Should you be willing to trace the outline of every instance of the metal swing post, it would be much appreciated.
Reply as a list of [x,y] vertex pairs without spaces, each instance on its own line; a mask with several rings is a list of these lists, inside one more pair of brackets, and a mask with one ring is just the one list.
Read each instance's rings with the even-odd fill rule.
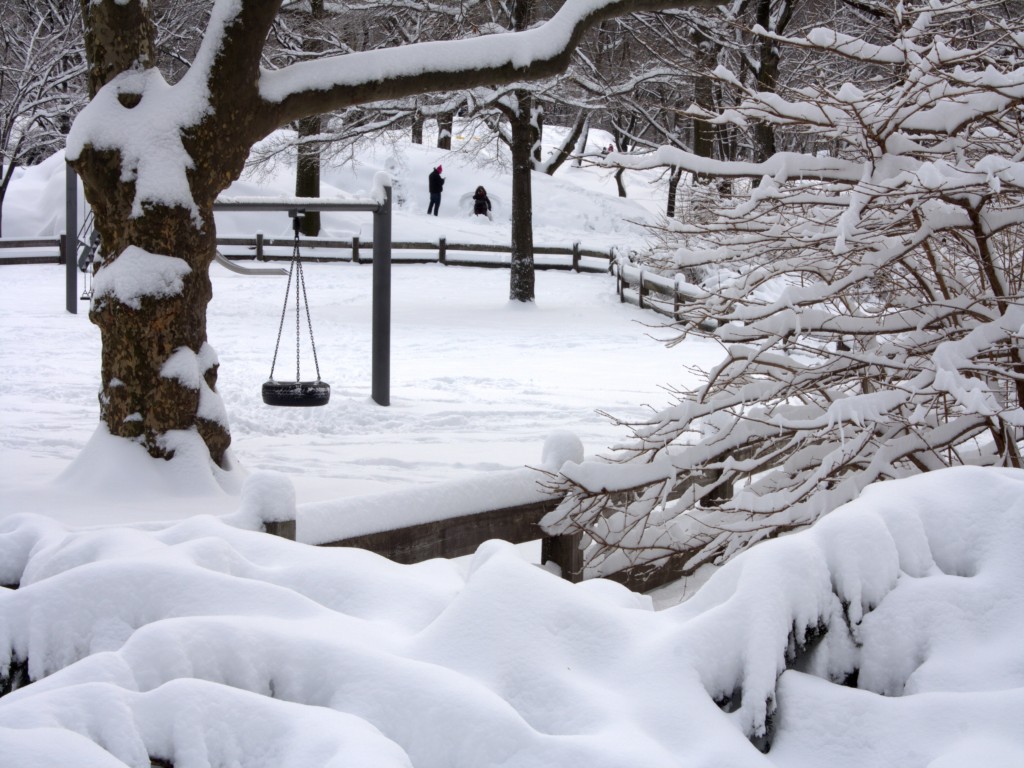
[[65,199],[66,217],[65,236],[63,240],[64,251],[62,255],[66,266],[66,309],[69,313],[77,314],[79,298],[77,283],[78,260],[77,256],[78,246],[78,179],[77,175],[70,165],[66,163],[66,190]]
[[390,404],[390,332],[391,310],[391,210],[392,186],[384,186],[385,200],[373,213],[373,281],[372,294],[373,298],[372,319],[372,386],[371,391],[373,402],[386,407]]

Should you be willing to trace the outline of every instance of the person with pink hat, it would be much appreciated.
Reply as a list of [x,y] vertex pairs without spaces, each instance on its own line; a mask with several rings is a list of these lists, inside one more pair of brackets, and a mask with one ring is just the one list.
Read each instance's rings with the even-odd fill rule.
[[429,175],[428,180],[430,201],[427,212],[429,216],[432,212],[437,217],[441,198],[441,195],[445,179],[441,177],[442,166],[438,165]]

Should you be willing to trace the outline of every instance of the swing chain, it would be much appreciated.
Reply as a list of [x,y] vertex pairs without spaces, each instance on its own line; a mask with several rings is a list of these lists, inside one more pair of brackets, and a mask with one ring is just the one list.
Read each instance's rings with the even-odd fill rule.
[[287,303],[293,276],[295,260],[294,256],[289,267],[288,278],[285,294],[285,300],[281,315],[277,337],[272,362],[269,379],[274,381],[274,373],[283,329],[283,325],[287,309]]
[[302,214],[297,212],[293,221],[294,241],[293,252],[289,270],[285,294],[285,299],[279,323],[279,327],[269,379],[273,380],[275,367],[280,345],[293,276],[295,274],[296,304],[296,382],[301,381],[300,354],[301,304],[305,305],[307,324],[316,372],[316,381],[320,382],[320,373],[304,279],[304,275],[300,253],[300,231]]

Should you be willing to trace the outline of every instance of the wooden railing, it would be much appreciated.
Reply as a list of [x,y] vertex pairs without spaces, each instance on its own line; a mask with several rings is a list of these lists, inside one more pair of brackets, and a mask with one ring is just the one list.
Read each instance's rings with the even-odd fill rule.
[[0,250],[12,250],[31,251],[41,249],[53,249],[54,253],[36,254],[38,253],[12,255],[0,254],[0,264],[6,264],[10,265],[21,264],[48,263],[63,263],[64,241],[64,235],[52,238],[30,238],[26,239],[0,238]]
[[[444,237],[435,242],[392,242],[392,252],[401,251],[431,254],[420,256],[394,255],[394,263],[438,263],[455,266],[507,267],[510,259],[482,258],[452,258],[451,253],[510,254],[510,246],[505,244],[477,244],[449,242]],[[614,261],[613,252],[584,248],[574,242],[570,247],[534,246],[535,268],[543,270],[569,270],[577,272],[609,272]],[[290,259],[294,242],[293,238],[267,238],[259,233],[253,237],[218,237],[217,246],[224,257],[233,260],[282,261]],[[347,261],[359,264],[372,262],[372,243],[355,237],[347,240],[304,238],[300,242],[303,262],[322,262]],[[62,238],[0,239],[0,250],[11,249],[24,250],[53,249],[53,253],[39,254],[0,255],[0,264],[63,263]],[[538,256],[567,257],[564,261],[549,261]],[[601,265],[593,264],[591,260],[601,260]]]
[[[648,591],[682,577],[691,555],[687,553],[670,554],[655,561],[635,563],[613,573],[586,573],[582,533],[552,534],[540,525],[544,517],[558,508],[563,497],[554,491],[551,482],[560,473],[550,466],[544,470],[525,468],[477,475],[469,479],[401,489],[387,493],[306,504],[296,509],[296,519],[263,523],[266,532],[315,546],[354,547],[371,551],[399,563],[410,564],[436,558],[453,558],[472,554],[483,542],[495,538],[515,544],[541,540],[541,562],[559,565],[563,578],[575,583],[596,575],[612,580],[638,592]],[[720,470],[690,474],[673,488],[669,498],[677,498],[695,484],[706,485],[720,480]],[[713,501],[705,498],[705,503],[718,503],[732,496],[731,484],[716,487]],[[481,499],[494,499],[494,507],[472,507]]]
[[617,291],[621,302],[629,302],[677,320],[682,320],[685,306],[699,295],[697,287],[680,281],[678,277],[671,279],[637,266],[619,261],[614,268],[617,281]]
[[[510,246],[506,244],[478,244],[451,242],[442,237],[437,241],[392,241],[393,263],[438,263],[455,266],[508,267],[508,259],[452,258],[451,253],[510,254]],[[535,246],[533,250],[537,269],[558,269],[579,272],[608,272],[614,260],[613,252],[584,248],[574,242],[571,247],[547,246]],[[294,241],[289,238],[267,238],[258,233],[254,238],[218,238],[218,246],[228,259],[254,259],[258,261],[290,260]],[[303,238],[300,243],[303,261],[317,262],[348,261],[359,264],[372,262],[372,258],[365,258],[364,253],[372,250],[372,243],[354,237],[346,240],[331,240],[315,238]],[[564,262],[550,262],[536,256],[565,256],[568,260]],[[421,256],[397,255],[397,251],[416,252],[430,254]],[[583,259],[596,259],[604,262],[598,266],[587,263]],[[227,251],[231,248],[246,248],[244,253]],[[287,249],[273,254],[267,249]]]

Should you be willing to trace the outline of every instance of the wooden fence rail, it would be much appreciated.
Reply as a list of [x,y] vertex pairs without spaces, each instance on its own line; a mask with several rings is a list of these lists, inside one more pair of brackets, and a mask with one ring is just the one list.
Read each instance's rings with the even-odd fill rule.
[[[295,511],[298,519],[264,523],[266,532],[317,546],[354,547],[371,551],[399,563],[410,564],[436,558],[453,558],[472,554],[485,540],[498,539],[515,544],[541,540],[541,562],[559,565],[562,577],[576,584],[586,578],[582,532],[553,535],[541,527],[541,520],[560,505],[562,498],[549,490],[539,490],[542,476],[527,468],[486,474],[467,479],[401,490],[365,498],[352,498],[308,504]],[[599,575],[642,593],[680,578],[689,561],[689,553],[670,554],[656,561],[633,564],[618,571]],[[679,497],[694,484],[706,485],[721,480],[720,470],[692,473],[673,488],[669,498]],[[505,506],[480,510],[472,506],[475,499],[503,499]],[[714,504],[732,496],[731,483],[715,488]],[[427,518],[396,524],[408,516],[413,505]],[[447,517],[428,511],[437,508],[449,513]],[[738,455],[748,456],[751,449],[741,449]]]
[[553,562],[561,568],[563,578],[575,583],[583,580],[583,553],[580,547],[582,537],[579,533],[562,536],[550,536],[539,527],[540,520],[558,506],[558,498],[539,502],[454,517],[410,526],[398,529],[376,532],[325,543],[318,546],[333,546],[354,547],[371,551],[399,563],[410,564],[436,558],[453,558],[472,554],[484,542],[491,539],[499,539],[515,544],[541,539],[541,563]]
[[54,251],[53,255],[36,253],[30,254],[20,254],[12,256],[0,255],[0,264],[10,264],[8,265],[43,263],[63,263],[63,247],[64,235],[52,238],[32,238],[22,239],[0,238],[0,250],[5,249],[31,250],[50,249]]
[[[455,252],[509,254],[511,246],[503,244],[479,244],[448,242],[445,237],[435,242],[396,241],[392,243],[392,251],[424,252],[437,255],[415,257],[401,256],[393,260],[399,263],[440,263],[454,266],[507,267],[509,261],[463,258],[451,258],[449,254]],[[218,237],[217,244],[225,258],[233,260],[282,261],[290,259],[294,242],[293,238],[268,238],[258,233],[253,237]],[[564,256],[570,259],[564,263],[553,263],[542,260],[534,262],[537,269],[570,270],[577,272],[609,272],[614,261],[614,254],[609,251],[582,248],[579,243],[573,243],[571,247],[547,246],[534,246],[534,256]],[[349,261],[359,264],[372,262],[372,256],[364,256],[365,251],[372,254],[373,242],[354,238],[342,240],[303,238],[300,242],[303,262],[322,262]],[[53,248],[54,254],[24,254],[9,257],[0,255],[0,264],[63,263],[61,238],[7,239],[0,238],[0,250],[9,249],[23,250]],[[607,263],[599,266],[585,263],[583,258],[600,260]],[[230,247],[246,249],[243,253],[223,252]],[[325,254],[324,250],[343,251],[347,255]],[[286,253],[271,253],[266,249],[287,249]]]
[[[617,283],[617,291],[621,302],[633,303],[644,309],[648,309],[677,320],[683,319],[682,314],[687,304],[699,296],[699,289],[695,286],[680,282],[678,278],[671,279],[634,265],[618,262],[615,268]],[[655,298],[651,299],[651,294],[656,294]]]

